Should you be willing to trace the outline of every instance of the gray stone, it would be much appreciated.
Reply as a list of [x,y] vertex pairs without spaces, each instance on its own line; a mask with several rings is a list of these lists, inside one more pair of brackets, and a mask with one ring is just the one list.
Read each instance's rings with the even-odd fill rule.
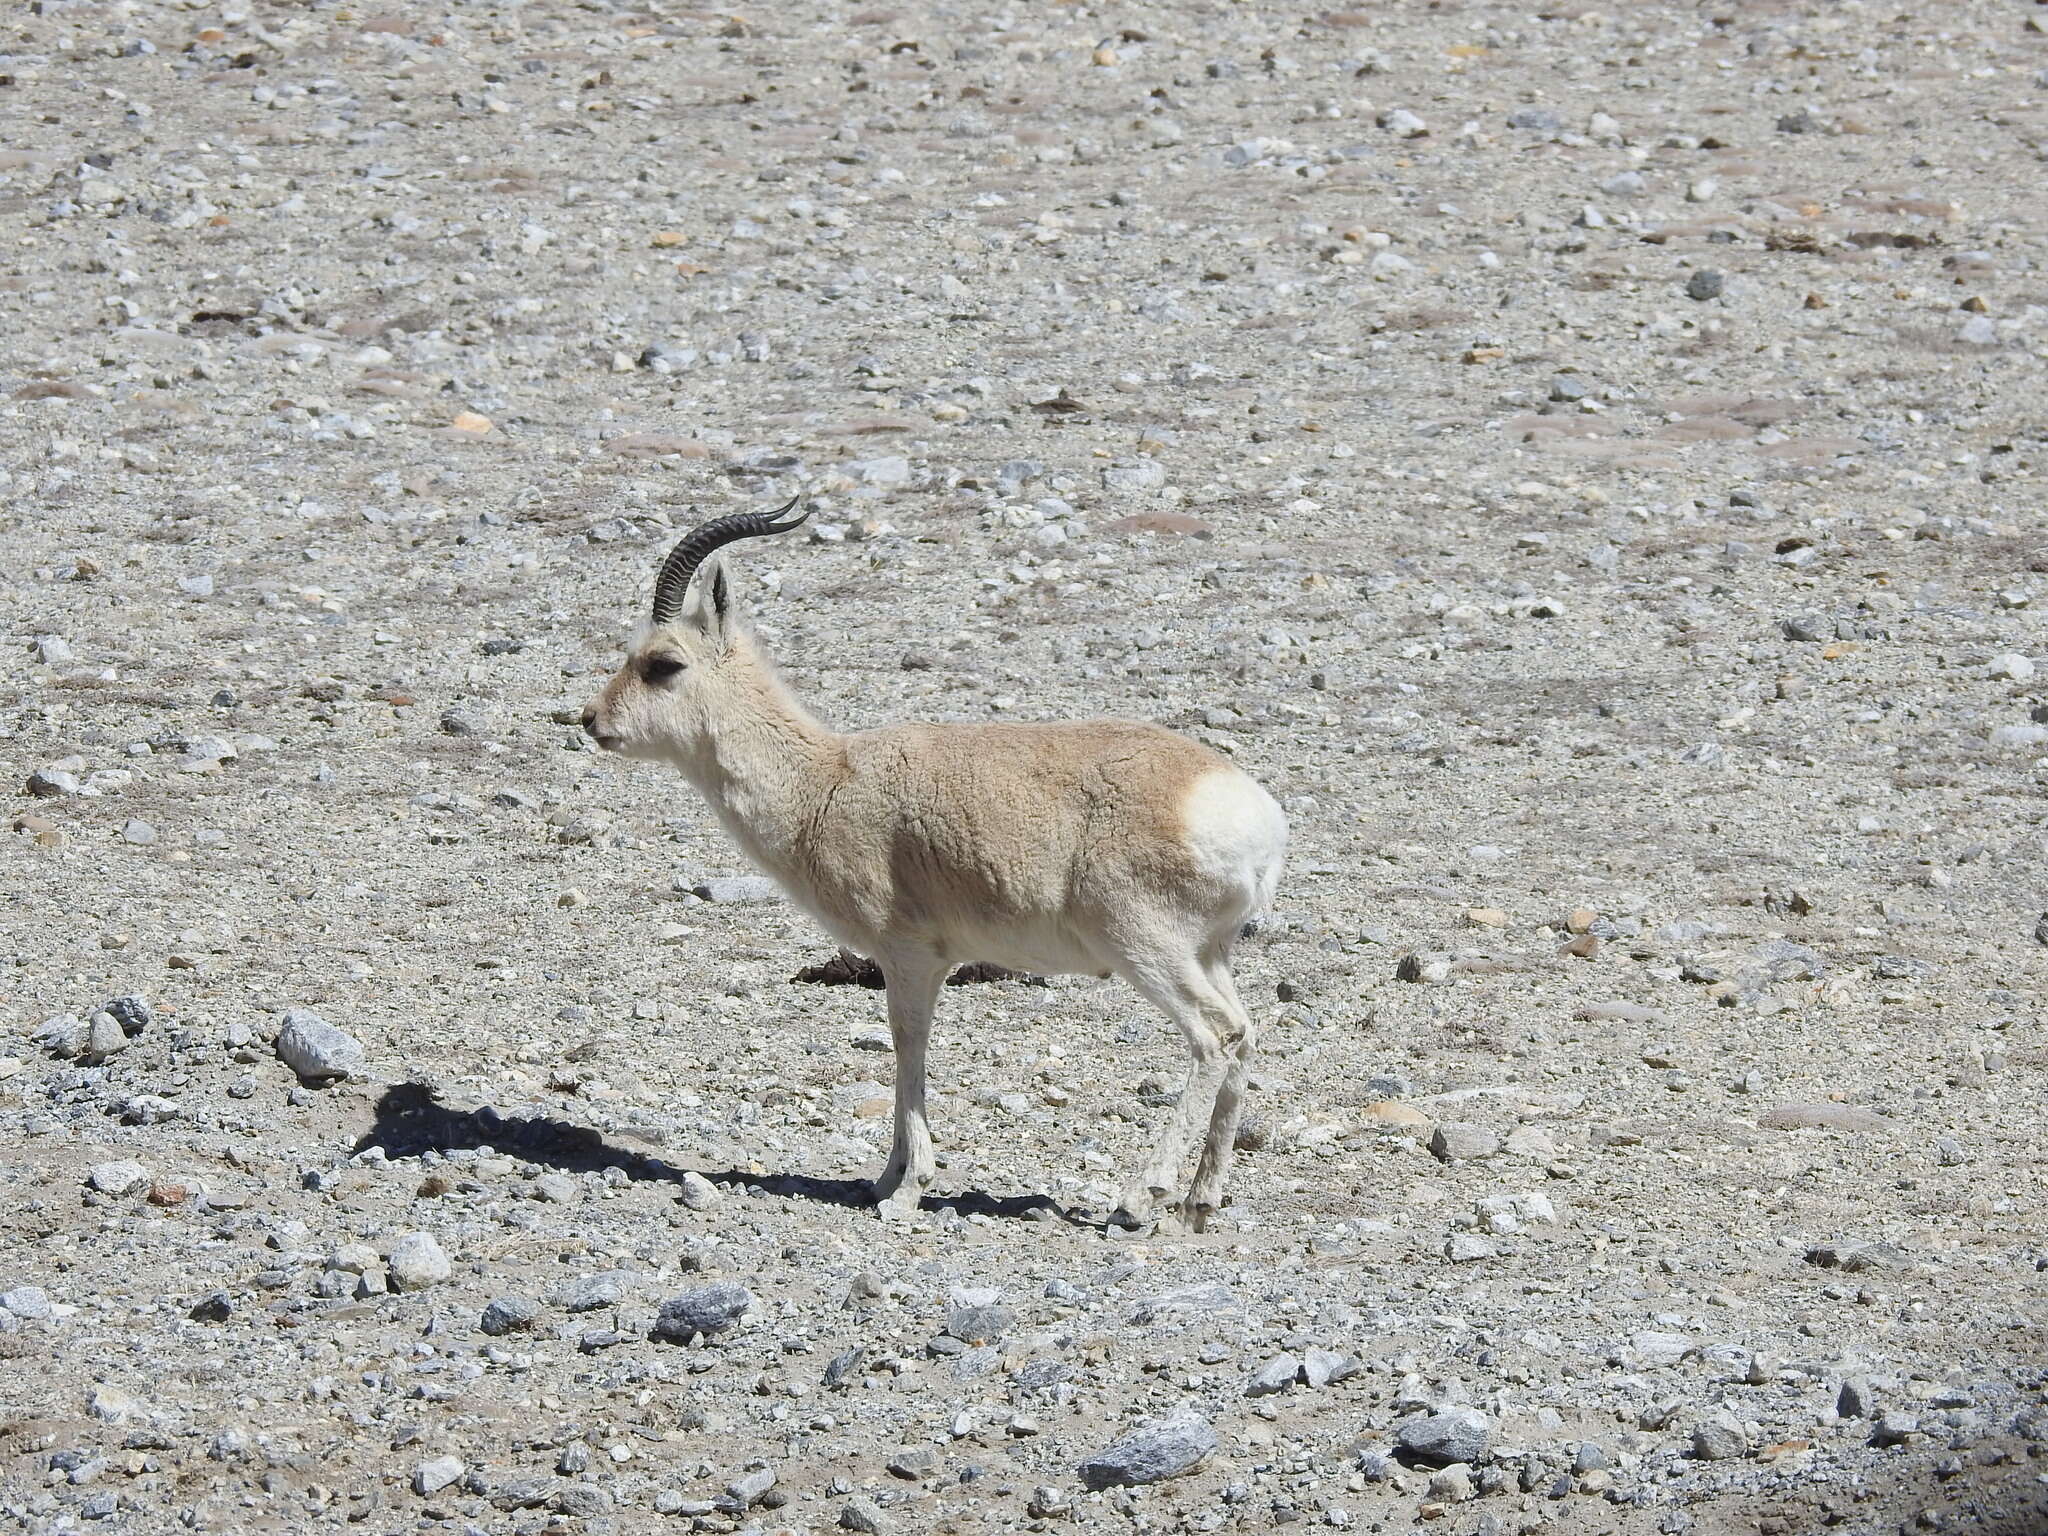
[[577,1197],[578,1187],[574,1179],[562,1173],[549,1173],[540,1176],[533,1181],[533,1191],[536,1198],[549,1203],[570,1203]]
[[1722,296],[1725,286],[1725,275],[1718,270],[1701,268],[1693,273],[1686,284],[1686,295],[1696,301],[1707,301]]
[[158,835],[153,825],[141,819],[130,819],[124,824],[121,835],[124,841],[132,845],[145,846],[156,843]]
[[777,1476],[772,1468],[763,1467],[746,1473],[727,1485],[725,1491],[728,1498],[742,1508],[748,1508],[759,1502],[776,1484]]
[[1429,1149],[1439,1160],[1448,1163],[1492,1156],[1500,1150],[1500,1138],[1492,1130],[1470,1123],[1447,1121],[1438,1124],[1430,1139]]
[[692,886],[692,893],[707,902],[726,904],[767,903],[780,902],[786,899],[779,886],[769,879],[757,876],[709,878]]
[[92,1189],[115,1197],[123,1196],[147,1184],[150,1178],[150,1170],[138,1161],[111,1161],[97,1164],[90,1170],[87,1181]]
[[[86,1021],[74,1015],[62,1015],[45,1019],[36,1029],[33,1037],[39,1046],[53,1055],[63,1058],[75,1057],[86,1048],[89,1035],[89,1027]],[[2044,919],[2044,926],[2048,926],[2048,919]]]
[[1104,490],[1117,495],[1134,496],[1157,492],[1165,487],[1168,478],[1165,466],[1155,459],[1141,458],[1119,462],[1103,468],[1101,478]]
[[1747,1438],[1740,1426],[1724,1419],[1716,1418],[1703,1421],[1695,1427],[1691,1440],[1691,1453],[1697,1460],[1718,1461],[1735,1459],[1745,1456],[1749,1448]]
[[660,1308],[653,1330],[654,1337],[675,1342],[686,1342],[698,1335],[711,1336],[733,1327],[754,1303],[754,1296],[743,1287],[733,1282],[718,1282],[685,1293],[665,1301]]
[[108,1000],[101,1011],[113,1017],[128,1035],[135,1036],[146,1030],[153,1021],[153,1012],[146,999],[138,995],[129,994]]
[[81,782],[75,773],[52,767],[33,771],[25,782],[29,794],[44,798],[79,794]]
[[43,1320],[52,1316],[53,1310],[49,1297],[43,1288],[31,1285],[15,1286],[0,1293],[0,1309],[18,1318],[29,1320]]
[[896,1525],[870,1498],[855,1496],[847,1501],[840,1511],[837,1523],[841,1528],[874,1536],[886,1536],[896,1530]]
[[1213,1455],[1219,1443],[1216,1433],[1207,1421],[1191,1410],[1183,1410],[1166,1419],[1156,1421],[1119,1440],[1082,1463],[1079,1471],[1086,1486],[1092,1490],[1156,1483],[1191,1472]]
[[637,1278],[625,1272],[606,1271],[577,1277],[561,1288],[558,1297],[560,1304],[570,1312],[586,1312],[617,1305]]
[[1871,1442],[1880,1447],[1902,1445],[1921,1433],[1921,1425],[1915,1415],[1898,1411],[1890,1411],[1879,1416],[1872,1427]]
[[953,1292],[947,1315],[947,1333],[968,1344],[987,1344],[1001,1339],[1016,1323],[1015,1309],[1001,1304],[1001,1292],[995,1289],[975,1288],[958,1288]]
[[87,1410],[91,1417],[110,1424],[121,1424],[131,1418],[141,1416],[147,1412],[147,1405],[138,1397],[120,1386],[102,1385],[95,1388],[88,1397]]
[[1870,1382],[1864,1377],[1850,1377],[1843,1381],[1838,1394],[1836,1409],[1838,1415],[1843,1418],[1871,1418],[1875,1416],[1876,1408],[1875,1396]]
[[88,1026],[87,1036],[82,1054],[90,1062],[99,1062],[127,1048],[130,1042],[128,1035],[112,1015],[103,1011],[94,1014]]
[[450,1486],[462,1476],[465,1469],[463,1462],[455,1456],[445,1455],[422,1462],[415,1466],[411,1478],[411,1485],[415,1493],[423,1497],[431,1496]]
[[939,1468],[939,1458],[935,1452],[925,1447],[906,1446],[898,1449],[886,1463],[886,1469],[890,1474],[909,1481],[920,1481],[932,1475]]
[[723,1197],[724,1192],[710,1180],[693,1170],[684,1172],[680,1181],[680,1197],[684,1206],[692,1211],[703,1212],[715,1206]]
[[499,1336],[530,1327],[540,1314],[539,1304],[527,1298],[516,1296],[494,1298],[483,1311],[480,1322],[481,1329],[488,1335]]
[[1499,1247],[1492,1239],[1476,1233],[1455,1233],[1447,1239],[1444,1251],[1446,1259],[1454,1263],[1468,1263],[1484,1261],[1498,1256]]
[[1357,1374],[1361,1364],[1348,1354],[1312,1347],[1305,1352],[1301,1369],[1301,1379],[1307,1386],[1317,1389],[1341,1382]]
[[413,1232],[399,1238],[391,1247],[387,1263],[388,1278],[402,1291],[418,1291],[446,1281],[452,1276],[452,1264],[436,1239],[429,1233]]
[[1486,1414],[1470,1407],[1454,1406],[1401,1424],[1396,1431],[1396,1445],[1423,1461],[1440,1466],[1456,1463],[1477,1464],[1486,1456],[1491,1425]]
[[360,1073],[365,1064],[365,1049],[355,1037],[332,1025],[310,1010],[296,1008],[286,1011],[283,1027],[274,1044],[278,1055],[303,1081],[316,1082]]
[[1252,1375],[1244,1391],[1248,1397],[1258,1397],[1280,1393],[1295,1385],[1301,1370],[1301,1362],[1294,1354],[1282,1354],[1264,1363]]
[[1517,109],[1507,115],[1507,126],[1514,129],[1548,135],[1560,133],[1564,127],[1563,119],[1556,111],[1547,108],[1530,106]]

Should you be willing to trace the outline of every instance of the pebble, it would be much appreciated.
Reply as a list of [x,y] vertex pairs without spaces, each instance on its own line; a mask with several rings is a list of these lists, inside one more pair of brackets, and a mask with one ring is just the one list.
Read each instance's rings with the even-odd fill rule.
[[0,1309],[17,1318],[28,1320],[46,1320],[54,1314],[52,1304],[44,1288],[31,1285],[19,1285],[0,1293]]
[[1691,1438],[1691,1453],[1696,1459],[1708,1461],[1732,1460],[1747,1455],[1749,1447],[1747,1438],[1741,1426],[1719,1418],[1710,1418],[1696,1425]]
[[1688,297],[1696,301],[1708,301],[1722,296],[1725,288],[1725,275],[1718,270],[1703,268],[1693,272],[1687,282],[1685,291]]
[[450,1279],[453,1272],[451,1261],[433,1236],[423,1232],[413,1232],[400,1237],[390,1248],[386,1266],[389,1277],[402,1292],[422,1290]]
[[151,1178],[150,1170],[138,1161],[111,1161],[95,1165],[90,1171],[87,1182],[94,1190],[117,1197],[124,1196],[147,1185]]
[[2008,653],[1995,657],[1989,664],[1987,670],[1989,676],[1994,679],[2006,679],[2023,683],[2030,681],[2034,678],[2036,671],[2034,663],[2026,656],[2016,653]]
[[1304,1354],[1301,1369],[1301,1380],[1307,1386],[1318,1389],[1341,1382],[1357,1374],[1361,1368],[1360,1363],[1350,1355],[1311,1346]]
[[307,1083],[351,1076],[362,1071],[365,1064],[364,1046],[353,1036],[334,1026],[309,1009],[289,1008],[274,1046],[280,1059]]
[[562,1288],[558,1298],[562,1306],[571,1313],[591,1311],[619,1305],[634,1277],[618,1271],[606,1271],[577,1277]]
[[1873,1418],[1876,1412],[1876,1398],[1868,1378],[1853,1376],[1843,1380],[1838,1393],[1836,1411],[1841,1418]]
[[653,1330],[653,1337],[683,1344],[698,1335],[713,1336],[734,1326],[754,1303],[754,1296],[743,1287],[733,1282],[718,1282],[669,1299],[661,1305]]
[[1256,1397],[1278,1394],[1295,1385],[1302,1369],[1302,1360],[1291,1354],[1283,1354],[1267,1361],[1253,1373],[1245,1389],[1245,1396]]
[[1850,1105],[1831,1103],[1789,1103],[1775,1107],[1758,1117],[1758,1124],[1764,1128],[1783,1130],[1822,1128],[1849,1131],[1876,1131],[1886,1129],[1888,1122],[1870,1110]]
[[1429,1141],[1429,1149],[1439,1160],[1447,1163],[1471,1160],[1492,1156],[1501,1149],[1501,1138],[1490,1129],[1466,1122],[1443,1121],[1438,1123]]
[[1881,1414],[1874,1423],[1870,1439],[1873,1444],[1882,1447],[1903,1445],[1920,1434],[1922,1427],[1918,1418],[1912,1414],[1894,1410]]
[[87,1410],[92,1417],[106,1423],[119,1424],[146,1413],[146,1404],[132,1393],[118,1386],[102,1385],[95,1388],[88,1397]]
[[1396,1444],[1422,1461],[1439,1466],[1455,1463],[1478,1464],[1487,1454],[1491,1424],[1486,1414],[1472,1407],[1455,1406],[1404,1422],[1396,1428]]
[[454,1484],[465,1472],[464,1462],[452,1455],[444,1455],[417,1464],[412,1472],[411,1485],[414,1492],[422,1497],[429,1497]]
[[716,1184],[693,1169],[684,1172],[680,1180],[680,1199],[686,1208],[698,1212],[708,1211],[723,1199],[724,1191]]
[[497,1297],[484,1308],[480,1321],[481,1330],[488,1335],[499,1336],[528,1328],[538,1319],[541,1310],[539,1304],[527,1298],[518,1296]]
[[88,1061],[99,1062],[127,1048],[130,1043],[130,1037],[113,1015],[101,1010],[93,1015],[88,1025],[87,1036],[82,1054]]
[[953,1337],[971,1345],[987,1344],[1001,1339],[1016,1323],[1015,1309],[1001,1304],[1001,1291],[989,1288],[960,1288],[953,1292],[947,1315],[947,1331]]
[[777,1475],[772,1468],[762,1467],[746,1473],[726,1485],[725,1491],[726,1497],[741,1509],[749,1508],[758,1503],[776,1485]]
[[838,1518],[839,1528],[874,1536],[886,1536],[895,1531],[896,1525],[872,1499],[855,1495],[842,1506]]
[[1219,1437],[1208,1421],[1193,1411],[1184,1409],[1165,1419],[1158,1420],[1117,1441],[1081,1463],[1080,1474],[1085,1486],[1094,1491],[1123,1486],[1140,1486],[1167,1480],[1194,1471],[1216,1452]]

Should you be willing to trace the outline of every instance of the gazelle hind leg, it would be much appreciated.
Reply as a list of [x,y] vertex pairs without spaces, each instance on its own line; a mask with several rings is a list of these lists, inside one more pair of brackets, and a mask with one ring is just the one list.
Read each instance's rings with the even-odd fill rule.
[[1257,1029],[1239,999],[1225,958],[1204,966],[1211,985],[1226,1001],[1236,1019],[1237,1031],[1210,1117],[1207,1133],[1184,1212],[1193,1229],[1201,1231],[1220,1206],[1234,1158],[1235,1145],[1252,1060],[1257,1046]]
[[1241,1009],[1233,1009],[1234,999],[1219,993],[1192,955],[1156,968],[1133,964],[1126,978],[1170,1018],[1185,1038],[1192,1058],[1171,1120],[1134,1178],[1126,1186],[1112,1218],[1127,1226],[1149,1226],[1178,1192],[1185,1165],[1199,1129],[1212,1121],[1214,1107],[1230,1066],[1240,1030]]

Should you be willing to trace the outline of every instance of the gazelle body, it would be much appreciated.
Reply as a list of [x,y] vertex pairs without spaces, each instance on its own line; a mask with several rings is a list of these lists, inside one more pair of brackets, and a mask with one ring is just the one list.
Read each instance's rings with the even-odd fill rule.
[[[884,975],[896,1068],[894,1145],[876,1190],[886,1215],[912,1211],[935,1172],[925,1105],[925,1061],[933,1010],[948,972],[974,960],[1042,973],[1117,974],[1165,1012],[1186,1038],[1193,1060],[1171,1124],[1119,1202],[1118,1219],[1143,1225],[1175,1205],[1197,1227],[1221,1204],[1256,1035],[1231,981],[1230,952],[1246,920],[1270,903],[1283,861],[1287,828],[1277,804],[1250,778],[1214,751],[1156,726],[1120,720],[1035,724],[908,724],[844,734],[820,724],[788,691],[742,621],[716,565],[692,588],[691,576],[713,548],[734,538],[786,531],[801,522],[737,517],[689,534],[664,566],[652,623],[583,718],[601,748],[674,765],[694,784],[742,850],[840,943],[875,960]],[[1198,1136],[1201,1153],[1185,1201],[1173,1198]]]

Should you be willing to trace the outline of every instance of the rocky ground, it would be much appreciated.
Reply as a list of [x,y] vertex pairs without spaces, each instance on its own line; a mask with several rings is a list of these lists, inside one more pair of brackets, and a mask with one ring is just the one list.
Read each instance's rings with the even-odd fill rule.
[[[2048,402],[2048,9],[2005,3],[1392,3],[1322,14],[1261,5],[747,7],[43,4],[0,20],[0,511],[10,670],[0,687],[0,769],[15,793],[0,922],[0,1527],[25,1531],[1257,1530],[1288,1523],[1402,1533],[2048,1531],[2042,1016]],[[875,993],[791,980],[832,950],[748,872],[679,780],[587,752],[575,715],[617,660],[676,526],[801,491],[817,510],[810,541],[744,547],[732,567],[796,685],[835,722],[1127,714],[1183,728],[1244,762],[1289,808],[1296,848],[1278,908],[1240,957],[1267,1039],[1230,1209],[1203,1237],[1127,1237],[1086,1220],[1167,1117],[1180,1047],[1127,992],[1093,979],[963,985],[944,999],[934,1073],[943,1194],[908,1228],[872,1218],[890,1067]]]

